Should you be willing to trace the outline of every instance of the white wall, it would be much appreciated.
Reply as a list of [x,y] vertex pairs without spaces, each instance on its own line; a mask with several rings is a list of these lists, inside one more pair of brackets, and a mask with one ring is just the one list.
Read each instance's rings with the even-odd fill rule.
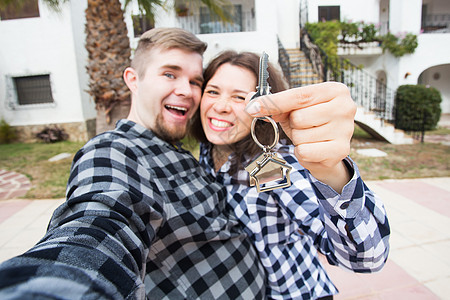
[[77,70],[79,90],[84,120],[87,120],[96,118],[96,113],[94,100],[90,96],[87,91],[89,82],[89,76],[86,70],[86,66],[88,55],[85,45],[86,41],[85,26],[86,22],[85,15],[85,11],[87,7],[87,1],[85,0],[70,1],[71,23],[73,36]]
[[390,0],[390,14],[389,21],[390,31],[395,34],[405,32],[410,32],[416,35],[420,33],[421,27],[422,0]]
[[445,65],[441,65],[433,67],[424,71],[422,75],[422,84],[429,85],[439,90],[441,93],[442,100],[441,105],[442,113],[450,113],[450,64]]
[[[450,34],[422,34],[418,36],[418,46],[413,55],[406,55],[401,58],[399,80],[400,84],[416,84],[419,77],[422,72],[430,67],[445,64],[450,64],[450,56],[449,52],[450,46]],[[406,72],[410,72],[411,76],[406,79],[401,78]],[[450,85],[450,78],[449,83]]]
[[308,0],[308,12],[309,22],[318,22],[318,6],[340,6],[341,21],[349,21],[354,22],[363,21],[367,23],[378,23],[379,17],[379,0]]
[[208,43],[208,47],[204,55],[204,65],[208,64],[210,60],[220,52],[231,49],[239,52],[242,51],[248,51],[260,54],[264,51],[269,55],[269,61],[276,63],[278,62],[278,51],[276,35],[268,35],[262,32],[239,32],[237,33],[205,34],[197,35],[200,39]]
[[300,38],[299,17],[299,13],[291,13],[294,12],[299,12],[300,8],[300,0],[283,0],[283,2],[278,2],[278,4],[283,4],[277,7],[278,32],[278,36],[285,49],[300,48]]
[[[39,0],[40,17],[23,19],[0,21],[0,35],[2,42],[0,49],[0,104],[6,121],[12,125],[26,125],[71,122],[80,122],[85,120],[85,115],[92,116],[93,104],[84,108],[81,99],[86,102],[86,95],[81,95],[86,88],[78,78],[78,70],[76,52],[79,46],[75,44],[72,34],[73,29],[84,31],[84,26],[79,25],[76,19],[84,18],[84,16],[75,15],[71,16],[68,4],[64,5],[60,15],[50,10]],[[53,96],[55,102],[54,106],[44,105],[22,106],[12,111],[8,106],[8,89],[5,78],[13,76],[38,75],[41,74],[50,74]],[[72,19],[74,20],[73,24],[82,28],[72,28]]]

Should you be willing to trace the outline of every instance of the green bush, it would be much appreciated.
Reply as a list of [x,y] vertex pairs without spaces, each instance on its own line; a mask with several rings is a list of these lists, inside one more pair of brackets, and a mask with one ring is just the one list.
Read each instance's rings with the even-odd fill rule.
[[17,137],[16,131],[15,131],[14,127],[10,126],[6,121],[2,119],[0,122],[0,144],[6,144],[14,141]]
[[414,52],[418,45],[417,36],[410,33],[406,34],[404,38],[401,38],[390,33],[389,33],[384,36],[380,38],[382,42],[381,45],[383,51],[387,50],[392,53],[396,57],[400,57],[406,54],[410,54]]
[[395,127],[403,130],[410,131],[432,130],[436,128],[441,114],[440,104],[442,100],[440,92],[435,88],[422,85],[403,85],[398,87],[395,99]]

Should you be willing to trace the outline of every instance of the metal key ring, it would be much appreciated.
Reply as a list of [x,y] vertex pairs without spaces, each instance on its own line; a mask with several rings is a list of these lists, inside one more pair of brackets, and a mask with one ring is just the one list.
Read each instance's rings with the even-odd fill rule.
[[[259,118],[254,118],[251,125],[251,134],[253,139],[258,146],[263,149],[264,153],[272,149],[278,143],[279,139],[279,129],[276,123],[272,118],[268,117],[257,117]],[[256,121],[261,120],[265,120],[264,119],[269,120],[272,125],[274,129],[275,136],[274,141],[270,146],[265,146],[260,143],[257,138],[255,132],[255,127]]]

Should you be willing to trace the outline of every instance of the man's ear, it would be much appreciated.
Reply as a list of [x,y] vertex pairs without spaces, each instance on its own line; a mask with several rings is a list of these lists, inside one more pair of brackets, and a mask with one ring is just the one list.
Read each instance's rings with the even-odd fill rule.
[[137,89],[138,75],[136,70],[130,67],[127,67],[124,72],[123,74],[123,78],[126,84],[132,93],[135,93]]

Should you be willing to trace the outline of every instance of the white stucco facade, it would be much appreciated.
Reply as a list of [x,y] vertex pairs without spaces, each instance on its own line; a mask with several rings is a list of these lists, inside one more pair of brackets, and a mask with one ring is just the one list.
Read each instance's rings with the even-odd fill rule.
[[[87,76],[85,71],[86,53],[84,46],[84,13],[83,0],[78,2],[64,5],[60,13],[49,10],[47,6],[39,2],[39,9],[40,17],[0,21],[0,36],[2,43],[0,50],[0,93],[1,117],[14,126],[78,122],[94,118],[96,114],[94,104],[85,91],[87,86]],[[54,104],[17,105],[12,77],[40,75],[49,73]]]
[[[310,22],[318,22],[318,6],[340,6],[340,20],[344,21],[372,23],[381,25],[384,23],[389,24],[387,28],[391,33],[401,35],[408,33],[416,34],[418,38],[418,46],[413,54],[407,54],[398,58],[387,52],[376,51],[371,55],[358,54],[344,56],[357,65],[362,64],[369,73],[376,77],[381,72],[385,73],[387,86],[395,91],[400,85],[421,83],[435,87],[441,92],[442,98],[441,108],[443,113],[450,113],[450,94],[446,87],[450,85],[450,55],[448,50],[450,46],[450,32],[447,26],[447,32],[423,33],[421,28],[422,22],[422,14],[438,15],[438,17],[450,16],[450,2],[445,0],[336,0],[308,0],[308,13]],[[438,79],[431,79],[434,73],[438,73]],[[422,13],[423,5],[427,6],[427,11]],[[429,74],[431,68],[433,74]]]
[[[246,19],[248,29],[240,32],[197,34],[209,45],[204,57],[205,64],[221,51],[228,49],[234,49],[238,51],[267,52],[271,62],[278,63],[277,37],[286,49],[299,47],[299,11],[302,4],[307,3],[308,22],[318,22],[318,6],[340,6],[340,21],[345,21],[388,24],[389,29],[393,34],[410,32],[418,35],[418,46],[415,53],[396,58],[388,52],[383,54],[379,49],[368,55],[351,55],[345,56],[356,64],[363,64],[367,72],[374,75],[383,74],[389,87],[394,90],[400,85],[421,83],[433,86],[440,90],[443,98],[442,107],[443,113],[450,113],[450,56],[447,51],[450,47],[450,33],[421,33],[422,5],[426,6],[427,14],[450,14],[450,4],[448,0],[261,0],[230,0],[234,4],[239,4]],[[0,116],[13,126],[60,123],[81,122],[95,118],[96,114],[94,103],[86,91],[88,87],[88,78],[85,68],[87,57],[85,46],[85,10],[87,6],[87,0],[77,0],[64,4],[60,15],[50,10],[39,0],[40,17],[0,21],[0,36],[2,43],[0,50]],[[11,77],[50,74],[50,78],[54,104],[19,106],[14,96]],[[155,27],[180,27],[195,16],[183,18],[176,16],[175,12],[160,10],[157,14]],[[126,10],[125,19],[127,23],[132,49],[136,47],[137,40],[134,36],[131,15],[140,13],[133,3]]]

